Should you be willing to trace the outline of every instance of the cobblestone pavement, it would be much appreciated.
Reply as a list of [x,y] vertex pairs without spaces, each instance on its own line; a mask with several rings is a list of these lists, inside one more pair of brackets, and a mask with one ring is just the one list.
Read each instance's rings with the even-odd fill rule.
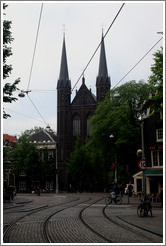
[[[56,194],[52,193],[44,194],[44,193],[37,197],[35,194],[17,194],[17,195],[12,202],[4,202],[3,211],[4,209],[3,220],[4,231],[8,228],[11,223],[20,218],[11,229],[5,240],[9,243],[47,243],[44,231],[45,220],[50,216],[50,218],[47,224],[47,231],[52,242],[57,243],[136,243],[140,244],[147,243],[162,243],[163,227],[163,209],[160,204],[156,203],[152,204],[153,212],[153,217],[147,217],[141,218],[137,216],[137,207],[140,201],[136,198],[129,198],[124,195],[122,205],[110,205],[105,208],[104,197],[109,194],[101,193],[79,193],[75,194],[63,193]],[[155,231],[158,235],[154,234]]]

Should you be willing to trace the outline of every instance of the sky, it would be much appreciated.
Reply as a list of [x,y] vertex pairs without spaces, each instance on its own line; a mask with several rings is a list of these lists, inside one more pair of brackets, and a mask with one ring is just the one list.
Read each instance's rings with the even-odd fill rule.
[[[26,130],[36,127],[41,127],[46,128],[47,124],[56,132],[57,120],[57,82],[59,77],[63,37],[65,31],[66,49],[69,75],[72,87],[73,88],[100,42],[103,28],[103,33],[105,34],[116,16],[123,3],[125,4],[111,27],[104,40],[105,46],[108,73],[111,79],[111,88],[115,87],[117,84],[144,55],[153,47],[162,36],[159,32],[163,32],[165,27],[164,25],[165,13],[164,1],[128,1],[124,2],[118,1],[89,1],[85,2],[69,1],[48,1],[44,2],[36,1],[17,2],[11,1],[1,1],[7,3],[8,5],[2,18],[12,21],[11,31],[14,40],[11,44],[13,55],[7,59],[7,64],[12,64],[12,72],[8,79],[4,79],[4,83],[12,83],[20,77],[21,81],[17,87],[21,90],[32,90],[24,98],[18,97],[19,91],[14,93],[18,100],[12,103],[5,103],[3,106],[5,110],[11,117],[3,121],[3,133],[19,136]],[[129,81],[134,80],[138,81],[143,80],[146,82],[151,74],[151,67],[154,63],[154,58],[153,54],[163,46],[163,40],[161,40],[149,53],[119,84],[119,86]],[[98,73],[100,49],[99,49],[87,68],[84,74],[86,86],[96,95],[96,78]],[[29,80],[32,63],[41,7],[43,2],[43,7],[40,24],[31,76]],[[75,90],[80,88],[81,79],[72,92],[72,99],[75,95]]]

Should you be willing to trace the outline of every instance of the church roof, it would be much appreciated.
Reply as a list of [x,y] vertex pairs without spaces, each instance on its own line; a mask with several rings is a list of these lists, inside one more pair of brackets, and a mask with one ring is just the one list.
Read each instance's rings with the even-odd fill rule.
[[85,80],[83,76],[82,83],[82,84],[80,88],[76,94],[75,98],[73,100],[71,105],[74,106],[81,106],[81,105],[83,106],[92,105],[96,104],[96,99],[95,95],[90,91],[92,90],[89,90],[85,84]]
[[60,72],[57,88],[62,87],[66,87],[71,88],[71,83],[69,79],[68,68],[67,62],[66,47],[65,42],[65,38],[64,36],[63,41],[62,54],[61,59]]

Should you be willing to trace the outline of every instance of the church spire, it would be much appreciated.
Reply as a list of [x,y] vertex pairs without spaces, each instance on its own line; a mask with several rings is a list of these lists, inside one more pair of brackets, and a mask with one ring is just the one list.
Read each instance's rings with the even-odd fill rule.
[[97,101],[99,102],[103,100],[106,94],[110,89],[110,77],[108,77],[107,64],[106,60],[105,47],[104,43],[103,32],[102,33],[101,45],[100,54],[99,66],[98,75],[96,80],[97,96]]
[[62,87],[72,88],[71,87],[71,83],[69,79],[68,70],[67,59],[66,50],[65,39],[65,35],[63,38],[63,43],[62,52],[61,61],[60,72],[57,88]]
[[98,77],[102,77],[104,78],[108,77],[107,66],[106,60],[105,47],[104,43],[103,32],[102,35],[101,44],[100,57],[99,64]]

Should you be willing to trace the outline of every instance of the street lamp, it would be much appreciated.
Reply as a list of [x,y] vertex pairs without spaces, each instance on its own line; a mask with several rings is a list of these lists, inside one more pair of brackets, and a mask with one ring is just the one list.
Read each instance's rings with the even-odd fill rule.
[[25,94],[27,94],[32,91],[30,90],[25,90],[27,91],[22,90],[21,91],[18,95],[20,97],[25,97]]
[[[118,179],[117,178],[117,158],[116,145],[115,148],[115,176],[114,181],[116,184]],[[114,139],[114,135],[112,133],[110,136],[111,139]]]

